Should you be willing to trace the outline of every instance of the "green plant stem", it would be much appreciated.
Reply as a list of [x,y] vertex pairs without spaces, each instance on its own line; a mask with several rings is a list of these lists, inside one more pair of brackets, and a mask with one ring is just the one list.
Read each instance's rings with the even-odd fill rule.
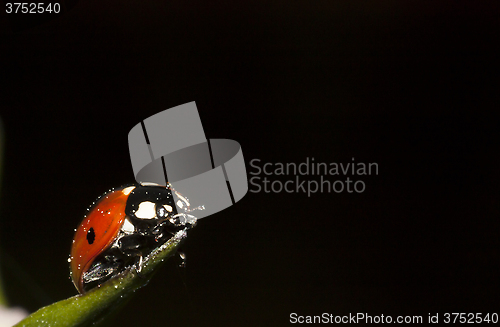
[[154,251],[144,260],[140,275],[138,275],[134,265],[129,269],[105,283],[83,295],[78,295],[42,308],[32,314],[14,326],[38,327],[43,326],[86,326],[95,325],[105,321],[128,301],[137,289],[147,284],[161,263],[176,253],[176,251],[181,242],[187,237],[186,230],[181,230],[174,235],[170,240]]

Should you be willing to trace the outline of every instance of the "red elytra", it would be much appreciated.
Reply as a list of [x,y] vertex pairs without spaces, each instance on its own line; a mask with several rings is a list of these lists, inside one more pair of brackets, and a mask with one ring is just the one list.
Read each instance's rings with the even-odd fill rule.
[[111,246],[118,234],[125,218],[125,208],[128,196],[120,189],[108,193],[101,199],[95,205],[77,229],[74,239],[71,251],[71,263],[72,279],[74,284],[79,291],[83,294],[83,282],[82,275],[90,266],[96,257]]

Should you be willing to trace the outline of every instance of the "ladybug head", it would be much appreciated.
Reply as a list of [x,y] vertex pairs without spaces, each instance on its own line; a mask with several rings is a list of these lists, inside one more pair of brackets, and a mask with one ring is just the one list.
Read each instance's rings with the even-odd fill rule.
[[168,187],[155,184],[139,184],[130,191],[125,209],[125,213],[138,232],[142,233],[146,233],[156,226],[165,221],[167,221],[173,216],[177,214],[177,210],[175,204],[172,190]]

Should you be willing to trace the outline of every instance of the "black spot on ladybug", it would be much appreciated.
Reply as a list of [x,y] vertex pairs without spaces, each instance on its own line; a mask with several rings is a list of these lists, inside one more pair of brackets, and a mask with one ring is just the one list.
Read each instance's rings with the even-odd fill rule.
[[89,244],[93,244],[93,243],[95,239],[95,233],[93,228],[92,227],[88,230],[86,238]]

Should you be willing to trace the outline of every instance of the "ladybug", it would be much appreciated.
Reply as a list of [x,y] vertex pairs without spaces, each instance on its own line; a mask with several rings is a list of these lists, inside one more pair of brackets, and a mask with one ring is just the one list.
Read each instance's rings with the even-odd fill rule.
[[[153,250],[166,242],[178,231],[184,228],[188,229],[196,225],[196,217],[186,213],[191,212],[189,201],[179,193],[174,190],[171,185],[163,186],[153,183],[142,183],[111,190],[100,197],[88,210],[89,211],[76,231],[73,241],[69,260],[72,280],[78,291],[82,294],[95,287],[100,285],[114,276],[135,264],[138,272],[140,272],[143,258]],[[177,213],[177,207],[185,212]]]

